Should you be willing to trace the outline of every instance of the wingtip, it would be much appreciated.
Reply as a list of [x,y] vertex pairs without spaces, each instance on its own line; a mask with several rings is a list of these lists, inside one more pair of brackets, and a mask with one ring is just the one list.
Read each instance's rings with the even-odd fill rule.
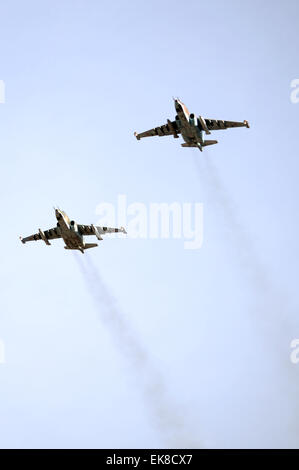
[[135,136],[137,140],[140,140],[140,138],[137,132],[134,132],[134,136]]
[[246,120],[244,120],[244,123],[247,128],[250,128],[249,122]]
[[124,227],[120,227],[122,228],[120,230],[125,234],[127,234],[127,232]]
[[22,243],[25,244],[25,242],[21,236],[19,238]]

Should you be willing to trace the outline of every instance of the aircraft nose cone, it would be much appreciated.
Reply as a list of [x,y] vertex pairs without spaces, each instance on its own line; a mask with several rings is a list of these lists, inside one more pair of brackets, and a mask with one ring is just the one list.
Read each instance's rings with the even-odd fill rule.
[[178,112],[180,108],[180,104],[178,100],[179,99],[175,99],[175,107]]

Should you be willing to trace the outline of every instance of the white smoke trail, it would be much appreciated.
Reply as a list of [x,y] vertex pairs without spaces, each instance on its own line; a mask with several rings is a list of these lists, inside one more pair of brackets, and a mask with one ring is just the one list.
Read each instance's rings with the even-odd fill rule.
[[190,435],[186,430],[184,420],[177,406],[172,403],[164,382],[158,371],[155,368],[150,359],[149,355],[138,338],[137,334],[133,329],[128,320],[120,311],[115,300],[109,292],[103,281],[99,272],[87,254],[84,255],[85,263],[81,256],[75,253],[76,260],[89,291],[94,301],[101,320],[109,330],[113,339],[122,355],[126,357],[130,364],[135,377],[135,382],[140,389],[150,412],[153,423],[166,440],[168,447],[181,448],[196,448],[200,447],[199,442]]
[[279,370],[279,380],[289,384],[287,388],[287,394],[293,414],[290,418],[290,427],[294,430],[290,440],[294,439],[294,434],[298,435],[298,417],[299,413],[298,406],[298,375],[290,360],[290,353],[289,346],[290,342],[296,335],[293,330],[298,331],[291,318],[294,319],[293,308],[288,297],[275,282],[259,258],[249,231],[245,229],[240,220],[236,207],[233,202],[231,196],[212,161],[208,154],[203,159],[194,154],[194,160],[200,180],[212,202],[213,208],[218,210],[222,215],[226,230],[227,238],[235,254],[235,259],[242,271],[249,281],[255,302],[255,307],[252,314],[257,330],[263,341],[271,351],[272,355],[276,357],[277,373]]
[[286,307],[289,303],[287,296],[280,290],[261,261],[255,248],[254,243],[250,235],[249,231],[245,229],[241,222],[235,205],[232,200],[231,196],[220,177],[215,166],[210,158],[206,158],[200,159],[196,158],[195,163],[199,174],[204,185],[212,200],[212,204],[219,210],[222,215],[229,241],[236,255],[237,260],[244,273],[250,281],[252,287],[260,302],[270,303],[273,307],[272,313],[279,315],[275,319],[287,326],[287,314]]

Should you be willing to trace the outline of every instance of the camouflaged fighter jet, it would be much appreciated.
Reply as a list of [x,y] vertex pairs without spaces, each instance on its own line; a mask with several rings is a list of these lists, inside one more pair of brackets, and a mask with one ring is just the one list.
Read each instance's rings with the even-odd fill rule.
[[209,135],[211,131],[237,127],[245,127],[249,128],[249,124],[245,119],[243,122],[225,121],[221,120],[207,119],[200,116],[196,117],[193,113],[190,114],[186,106],[177,97],[174,101],[176,112],[177,114],[174,121],[167,120],[167,124],[152,129],[139,134],[135,132],[134,134],[138,141],[143,137],[172,135],[174,138],[178,138],[180,133],[186,143],[181,144],[182,147],[197,147],[201,152],[205,146],[217,144],[218,140],[205,140],[204,134]]
[[49,239],[50,240],[62,238],[64,240],[65,244],[64,248],[68,250],[79,250],[84,254],[84,250],[98,246],[98,243],[85,243],[83,237],[94,234],[99,241],[103,240],[101,234],[121,232],[127,234],[126,230],[122,227],[120,229],[116,228],[103,227],[91,225],[79,225],[74,221],[69,219],[66,213],[59,209],[55,209],[55,213],[57,221],[57,227],[45,231],[43,232],[40,228],[37,234],[32,235],[25,238],[20,237],[20,239],[24,244],[29,241],[43,240],[48,245],[50,245]]

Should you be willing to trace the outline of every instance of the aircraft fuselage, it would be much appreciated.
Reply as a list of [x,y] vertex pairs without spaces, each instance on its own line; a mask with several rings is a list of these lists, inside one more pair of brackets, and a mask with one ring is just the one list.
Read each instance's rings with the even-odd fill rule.
[[83,251],[85,247],[83,236],[81,235],[75,222],[70,220],[66,213],[60,210],[56,209],[55,213],[57,221],[57,226],[60,230],[61,236],[65,243],[65,249],[73,249]]
[[175,107],[177,115],[176,116],[176,121],[181,131],[181,134],[184,140],[187,145],[197,143],[199,147],[204,143],[203,131],[200,128],[197,117],[194,114],[190,113],[188,109],[185,104],[178,99],[175,99]]

